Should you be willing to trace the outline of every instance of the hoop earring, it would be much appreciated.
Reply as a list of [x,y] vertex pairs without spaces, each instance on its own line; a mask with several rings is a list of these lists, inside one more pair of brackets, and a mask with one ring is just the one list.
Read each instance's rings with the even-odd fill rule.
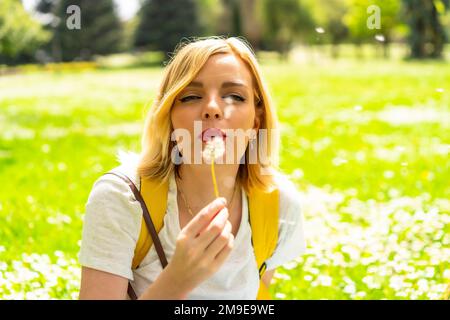
[[183,157],[177,144],[176,143],[173,147],[171,154],[172,161],[173,161],[175,165],[179,165],[183,163]]
[[250,145],[250,149],[252,149],[256,148],[256,139],[257,141],[256,137],[252,137],[249,142]]

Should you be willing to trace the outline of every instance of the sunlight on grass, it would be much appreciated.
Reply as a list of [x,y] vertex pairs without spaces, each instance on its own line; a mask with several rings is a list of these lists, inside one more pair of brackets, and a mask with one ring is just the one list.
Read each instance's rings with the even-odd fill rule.
[[[277,270],[271,291],[276,299],[440,299],[450,279],[450,256],[449,147],[450,65],[442,63],[393,62],[340,60],[322,63],[270,64],[262,66],[277,105],[282,129],[281,166],[301,190],[308,249],[305,255]],[[116,166],[116,150],[139,150],[141,130],[147,103],[153,99],[162,72],[160,68],[42,72],[0,77],[0,222],[0,299],[77,299],[80,267],[77,262],[84,208],[90,188],[99,175]]]

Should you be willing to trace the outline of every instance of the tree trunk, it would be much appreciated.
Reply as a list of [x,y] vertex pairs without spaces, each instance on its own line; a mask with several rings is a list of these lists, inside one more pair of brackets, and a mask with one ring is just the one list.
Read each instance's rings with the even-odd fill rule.
[[390,55],[390,46],[391,40],[390,36],[386,34],[385,37],[383,44],[382,42],[383,50],[383,56],[385,59],[389,59]]
[[261,42],[262,36],[261,32],[262,28],[257,14],[257,10],[258,0],[239,0],[240,8],[240,14],[242,30],[243,35],[245,36],[255,50],[259,50]]
[[339,58],[339,42],[335,41],[333,41],[331,45],[331,56],[334,60],[335,59]]
[[441,24],[439,20],[439,15],[437,11],[436,7],[433,3],[431,10],[431,23],[432,37],[431,41],[433,44],[433,50],[430,55],[433,58],[441,58],[444,46],[445,38],[445,34]]

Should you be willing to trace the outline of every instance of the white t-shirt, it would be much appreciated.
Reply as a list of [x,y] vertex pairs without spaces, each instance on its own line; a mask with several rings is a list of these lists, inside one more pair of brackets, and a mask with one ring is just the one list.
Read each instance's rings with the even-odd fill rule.
[[[123,180],[113,175],[103,175],[95,182],[87,201],[79,260],[81,265],[121,276],[129,279],[137,295],[141,295],[150,284],[154,282],[163,269],[153,245],[137,270],[131,269],[135,246],[139,236],[142,218],[142,210],[129,187]],[[245,192],[242,188],[242,217],[232,251],[225,262],[214,275],[203,282],[188,295],[187,299],[256,299],[259,285],[259,275],[251,240],[251,229],[248,218],[248,200]],[[296,258],[305,252],[305,243],[303,227],[303,220],[298,193],[294,185],[284,177],[280,181],[279,239],[275,251],[266,262],[268,271]],[[175,251],[176,239],[180,231],[180,226],[177,199],[177,189],[173,174],[169,183],[166,214],[163,227],[158,234],[169,264]],[[125,174],[140,188],[135,163],[127,163],[113,169]]]

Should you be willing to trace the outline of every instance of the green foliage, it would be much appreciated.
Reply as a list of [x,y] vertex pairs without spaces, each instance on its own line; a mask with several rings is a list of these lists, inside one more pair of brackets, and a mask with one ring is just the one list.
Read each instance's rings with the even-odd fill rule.
[[450,6],[450,1],[446,0],[403,0],[405,17],[409,27],[409,32],[408,41],[411,49],[410,56],[412,58],[441,58],[446,39],[446,35],[441,21],[441,17]]
[[197,0],[198,14],[199,24],[205,35],[215,35],[219,34],[220,26],[220,17],[224,9],[222,5],[221,0]]
[[24,56],[32,57],[36,49],[49,38],[49,34],[44,31],[39,23],[32,18],[25,10],[21,2],[16,0],[2,0],[0,3],[0,63],[12,63],[19,60],[19,56],[26,57]]
[[[120,51],[123,38],[123,32],[121,23],[117,15],[113,0],[54,0],[49,2],[46,0],[42,0],[38,5],[37,9],[43,12],[51,12],[55,17],[51,23],[46,28],[52,31],[53,37],[50,44],[47,49],[56,61],[90,60],[96,55],[103,55]],[[67,8],[72,5],[77,5],[81,10],[81,29],[69,29],[66,23],[72,13],[67,13]]]
[[339,0],[306,0],[305,3],[308,9],[311,13],[316,26],[316,28],[322,28],[325,33],[321,34],[314,32],[310,35],[310,42],[315,44],[330,43],[332,44],[332,53],[333,57],[338,57],[338,45],[342,43],[348,36],[349,31],[343,20],[348,8],[345,1]]
[[262,14],[264,23],[264,48],[279,51],[285,55],[291,48],[294,42],[302,36],[305,36],[313,30],[314,23],[310,14],[300,0],[263,0]]
[[163,51],[166,55],[173,51],[182,38],[195,36],[201,34],[196,1],[192,0],[178,0],[174,1],[156,0],[146,0],[143,3],[139,13],[140,21],[136,31],[135,40],[135,46],[151,50]]
[[[399,12],[401,4],[400,0],[347,0],[348,11],[344,18],[346,24],[350,31],[352,39],[357,43],[361,43],[369,40],[373,40],[373,37],[377,34],[381,34],[385,37],[385,41],[389,42],[391,38],[393,29],[399,24]],[[367,12],[369,7],[373,5],[377,6],[380,10],[380,29],[370,29],[367,24],[369,18],[374,12]]]

